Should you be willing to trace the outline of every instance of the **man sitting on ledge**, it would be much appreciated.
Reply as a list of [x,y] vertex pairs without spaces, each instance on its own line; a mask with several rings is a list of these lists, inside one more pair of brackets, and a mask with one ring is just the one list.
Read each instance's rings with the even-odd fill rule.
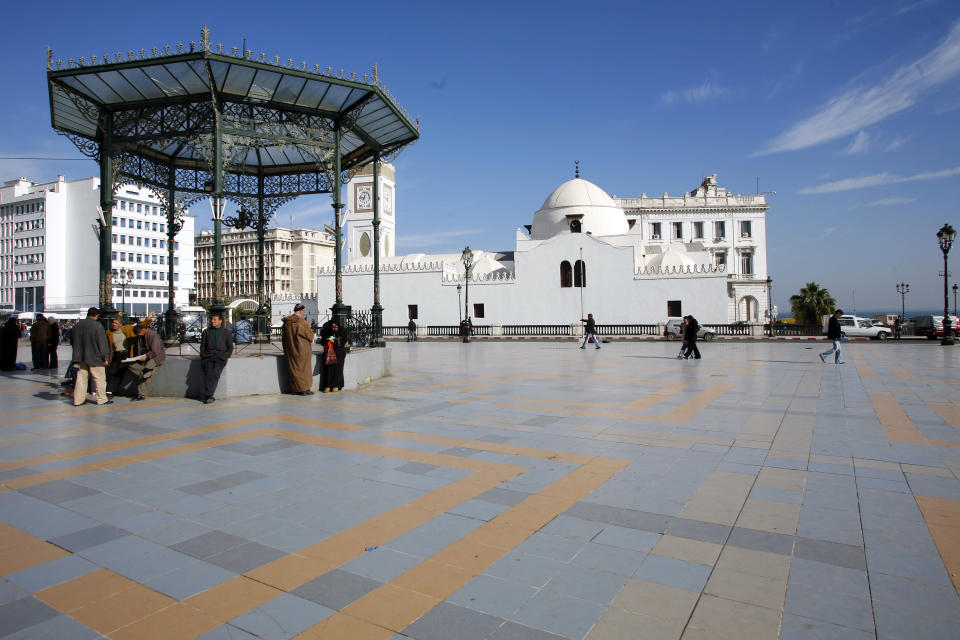
[[134,346],[134,355],[137,359],[129,365],[128,371],[138,378],[136,394],[131,400],[135,401],[145,400],[145,388],[155,372],[163,363],[165,359],[165,349],[159,336],[156,332],[141,324],[136,327],[136,336]]

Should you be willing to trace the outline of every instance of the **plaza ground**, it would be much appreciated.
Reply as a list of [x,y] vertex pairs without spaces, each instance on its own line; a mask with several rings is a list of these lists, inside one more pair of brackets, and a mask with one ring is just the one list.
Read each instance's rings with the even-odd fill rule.
[[59,392],[58,375],[27,371],[0,377],[0,638],[235,640],[295,638],[334,640],[782,639],[955,638],[960,622],[960,350],[921,341],[848,343],[845,365],[822,364],[817,355],[826,342],[718,342],[702,344],[703,361],[676,361],[677,342],[617,342],[581,352],[573,342],[393,343],[393,376],[348,392],[301,397],[273,395],[221,400],[211,406],[172,397],[75,408]]

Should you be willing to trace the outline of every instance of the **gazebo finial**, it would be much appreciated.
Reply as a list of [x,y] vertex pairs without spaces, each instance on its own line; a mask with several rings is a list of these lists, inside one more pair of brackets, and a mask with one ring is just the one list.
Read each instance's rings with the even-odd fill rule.
[[580,178],[579,165],[579,160],[575,160],[575,178]]

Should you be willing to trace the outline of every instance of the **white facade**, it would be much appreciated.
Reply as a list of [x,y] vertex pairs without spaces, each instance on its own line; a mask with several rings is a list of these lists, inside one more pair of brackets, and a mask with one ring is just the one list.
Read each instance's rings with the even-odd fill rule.
[[[373,226],[373,168],[368,165],[349,181],[346,189],[347,197],[346,207],[347,233],[345,242],[347,249],[347,261],[351,262],[366,259],[371,260],[374,243]],[[378,191],[380,199],[380,257],[395,256],[396,236],[396,217],[395,170],[392,164],[382,162],[380,170]]]
[[[576,178],[560,185],[534,214],[532,225],[517,230],[515,250],[504,252],[474,251],[467,312],[476,324],[569,324],[592,312],[600,324],[655,324],[671,316],[693,314],[701,323],[764,322],[768,301],[766,258],[765,216],[768,206],[763,196],[734,196],[718,185],[714,174],[687,195],[614,199],[589,181]],[[438,255],[413,254],[405,256],[384,256],[381,260],[381,301],[386,326],[404,325],[412,315],[420,325],[454,325],[460,320],[468,294],[460,254]],[[352,253],[343,271],[343,302],[355,309],[367,310],[373,305],[373,258]],[[320,271],[316,305],[322,318],[334,299],[335,276],[332,268]],[[274,300],[274,320],[285,315],[300,298],[293,294]]]
[[[22,178],[5,182],[0,189],[0,305],[23,311],[78,313],[98,304],[99,254],[98,224],[99,182],[97,177],[68,181],[58,175],[58,180],[47,183],[35,183]],[[166,215],[154,194],[148,190],[124,185],[116,190],[111,232],[113,244],[114,306],[120,307],[124,293],[117,283],[120,271],[133,271],[133,277],[126,287],[127,310],[137,314],[165,310],[167,301]],[[176,240],[185,244],[175,250],[175,295],[178,305],[187,303],[193,284],[193,217],[184,216],[184,225]]]

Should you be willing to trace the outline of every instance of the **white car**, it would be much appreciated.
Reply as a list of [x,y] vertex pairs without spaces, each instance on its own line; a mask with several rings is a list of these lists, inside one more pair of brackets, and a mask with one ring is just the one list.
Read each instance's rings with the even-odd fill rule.
[[[667,320],[665,325],[664,332],[665,337],[669,340],[673,340],[678,339],[682,340],[684,323],[682,318],[672,317]],[[715,332],[700,325],[697,333],[698,339],[708,341],[713,340],[716,336]]]
[[[878,324],[874,324],[872,320],[851,315],[842,315],[839,319],[842,337],[867,337],[871,339],[875,339],[884,340],[892,336],[892,329]],[[824,322],[824,334],[826,334],[826,330],[830,316],[826,316]]]

